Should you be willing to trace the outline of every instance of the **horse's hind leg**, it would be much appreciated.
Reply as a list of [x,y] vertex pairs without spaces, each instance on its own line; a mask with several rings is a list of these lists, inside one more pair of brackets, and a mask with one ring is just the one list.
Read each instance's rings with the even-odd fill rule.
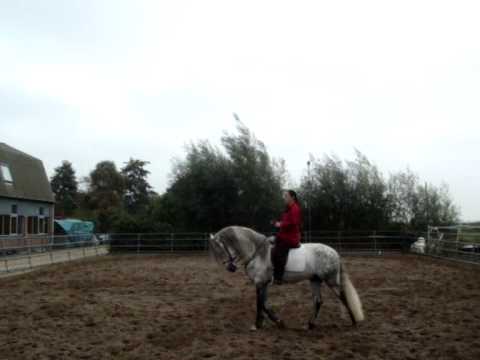
[[356,323],[353,313],[348,304],[345,293],[342,287],[342,286],[335,281],[327,281],[327,285],[329,286],[332,291],[338,298],[347,310],[354,326]]
[[339,294],[339,298],[348,311],[350,317],[352,322],[353,327],[354,326],[357,324],[352,311],[349,306],[346,297],[345,293],[342,289]]
[[318,316],[320,308],[323,302],[321,294],[321,290],[322,282],[319,278],[315,278],[310,281],[312,293],[313,303],[313,314],[308,323],[308,328],[311,329],[315,328],[315,321]]

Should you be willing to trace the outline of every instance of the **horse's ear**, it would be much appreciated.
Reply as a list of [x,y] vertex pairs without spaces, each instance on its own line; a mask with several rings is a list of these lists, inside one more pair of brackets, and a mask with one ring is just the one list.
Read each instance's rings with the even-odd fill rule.
[[214,239],[214,235],[212,234],[210,234],[210,240],[213,240]]

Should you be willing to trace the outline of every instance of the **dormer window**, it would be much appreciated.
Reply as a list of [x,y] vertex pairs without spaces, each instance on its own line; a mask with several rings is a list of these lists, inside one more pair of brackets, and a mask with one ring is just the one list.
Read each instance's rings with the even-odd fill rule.
[[4,163],[0,164],[0,173],[1,177],[4,182],[12,184],[13,183],[13,179],[9,168],[7,164],[2,164]]

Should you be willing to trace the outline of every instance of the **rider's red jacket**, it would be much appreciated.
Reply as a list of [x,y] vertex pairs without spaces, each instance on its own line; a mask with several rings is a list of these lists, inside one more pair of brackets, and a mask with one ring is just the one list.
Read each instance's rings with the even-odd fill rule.
[[296,202],[287,207],[281,218],[279,231],[276,236],[280,244],[285,245],[289,247],[299,247],[301,238],[302,215],[300,206]]

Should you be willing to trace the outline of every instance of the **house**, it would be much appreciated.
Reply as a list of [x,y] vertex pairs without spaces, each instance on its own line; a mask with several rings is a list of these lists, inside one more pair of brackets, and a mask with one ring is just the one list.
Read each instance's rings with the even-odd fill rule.
[[42,237],[39,235],[53,235],[54,203],[54,196],[42,161],[34,157],[16,149],[4,143],[0,143],[0,238]]

